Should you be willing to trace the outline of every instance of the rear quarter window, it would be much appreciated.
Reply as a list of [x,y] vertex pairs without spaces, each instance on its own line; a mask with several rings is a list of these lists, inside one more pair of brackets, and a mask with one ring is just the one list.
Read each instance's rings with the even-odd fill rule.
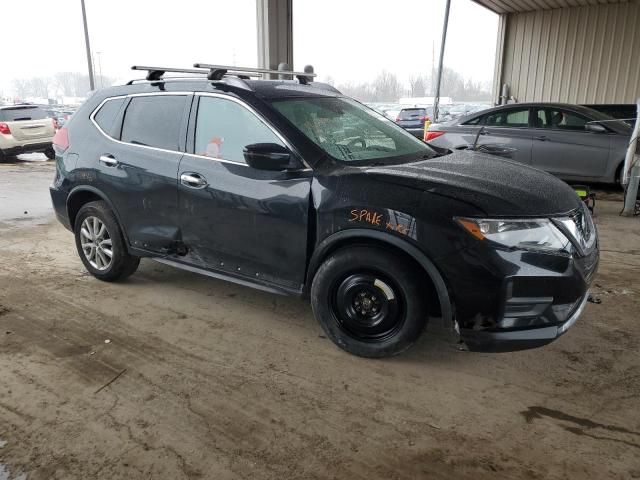
[[112,137],[117,137],[117,132],[119,129],[119,125],[116,125],[116,119],[126,99],[124,98],[116,98],[108,100],[101,106],[94,116],[94,120],[103,132]]

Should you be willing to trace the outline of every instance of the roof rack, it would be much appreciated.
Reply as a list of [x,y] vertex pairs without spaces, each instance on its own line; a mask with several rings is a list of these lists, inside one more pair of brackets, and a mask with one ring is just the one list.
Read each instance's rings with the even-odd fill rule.
[[196,68],[205,68],[209,70],[208,78],[211,80],[219,80],[226,74],[259,74],[286,75],[295,76],[304,85],[313,78],[317,76],[313,71],[312,67],[305,67],[306,72],[299,72],[287,70],[277,70],[257,68],[251,68],[231,66],[207,64],[203,63],[196,63],[192,66]]
[[[146,81],[160,81],[165,73],[182,73],[206,75],[208,80],[222,80],[225,75],[230,75],[245,79],[252,77],[258,77],[266,74],[279,75],[288,75],[295,76],[301,84],[307,84],[316,75],[310,66],[305,67],[306,72],[298,72],[286,70],[275,70],[256,68],[250,68],[231,66],[195,63],[193,68],[155,67],[157,66],[141,66],[135,65],[130,68],[134,70],[147,71]],[[137,80],[132,80],[127,83],[131,84]]]

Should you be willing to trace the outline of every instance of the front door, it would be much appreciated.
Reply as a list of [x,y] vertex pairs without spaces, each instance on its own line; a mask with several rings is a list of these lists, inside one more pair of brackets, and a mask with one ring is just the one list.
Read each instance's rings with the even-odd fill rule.
[[290,289],[299,289],[303,283],[307,256],[307,236],[311,175],[311,171],[278,172],[258,170],[248,166],[244,161],[243,148],[252,143],[276,143],[286,146],[282,138],[256,113],[242,102],[226,95],[200,94],[194,104],[195,111],[190,122],[189,134],[193,141],[193,150],[182,158],[179,170],[179,205],[182,239],[188,251],[185,261],[197,267],[211,269],[261,282],[275,283]]
[[605,174],[609,155],[611,138],[609,134],[589,131],[584,128],[590,120],[583,116],[563,109],[546,107],[537,109],[534,113],[534,120],[537,128],[533,137],[533,151],[532,156],[533,166],[563,178],[576,179],[599,177]]

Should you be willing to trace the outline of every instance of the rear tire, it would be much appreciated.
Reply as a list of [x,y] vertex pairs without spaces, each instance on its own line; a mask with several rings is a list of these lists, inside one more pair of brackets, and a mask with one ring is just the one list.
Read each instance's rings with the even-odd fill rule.
[[401,353],[410,347],[419,337],[426,325],[427,313],[425,298],[417,268],[406,259],[393,255],[378,247],[368,246],[359,246],[341,249],[329,256],[319,268],[314,278],[311,290],[311,301],[314,314],[327,336],[338,346],[348,352],[362,357],[377,358],[393,356]]
[[51,160],[55,159],[55,152],[53,148],[49,148],[45,150],[44,153],[47,158],[47,159]]
[[104,281],[114,281],[123,279],[131,275],[137,270],[140,259],[128,253],[125,240],[121,229],[113,212],[103,200],[86,203],[79,211],[75,220],[74,228],[77,251],[86,269],[95,277]]

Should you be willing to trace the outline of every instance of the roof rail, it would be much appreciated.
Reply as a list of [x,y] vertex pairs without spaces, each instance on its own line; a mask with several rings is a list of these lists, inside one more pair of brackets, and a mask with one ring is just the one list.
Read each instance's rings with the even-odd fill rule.
[[313,71],[307,72],[300,72],[285,70],[278,70],[230,66],[199,63],[192,65],[196,68],[205,68],[209,70],[208,79],[213,80],[219,80],[226,74],[244,75],[249,74],[260,74],[287,75],[296,76],[300,83],[305,84],[317,75]]

